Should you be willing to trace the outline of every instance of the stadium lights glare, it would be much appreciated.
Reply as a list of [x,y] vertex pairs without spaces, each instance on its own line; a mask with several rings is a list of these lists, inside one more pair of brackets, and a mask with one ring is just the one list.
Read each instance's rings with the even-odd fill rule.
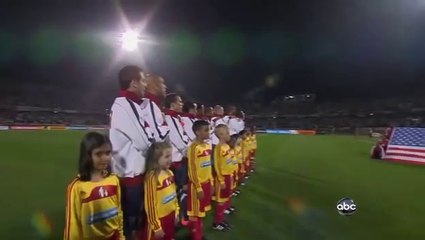
[[139,35],[134,31],[128,31],[124,33],[123,32],[121,41],[122,45],[122,48],[127,51],[133,51],[137,49],[139,40]]

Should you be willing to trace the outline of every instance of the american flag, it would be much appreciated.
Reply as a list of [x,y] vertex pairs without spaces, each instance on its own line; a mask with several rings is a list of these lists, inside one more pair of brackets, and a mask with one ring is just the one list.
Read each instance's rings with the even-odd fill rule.
[[395,128],[390,138],[387,149],[385,153],[384,159],[387,160],[400,161],[416,163],[421,163],[425,164],[425,128]]

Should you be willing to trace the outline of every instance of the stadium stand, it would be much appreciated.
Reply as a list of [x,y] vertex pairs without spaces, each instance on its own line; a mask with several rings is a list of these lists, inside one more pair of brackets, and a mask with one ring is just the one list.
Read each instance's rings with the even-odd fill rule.
[[425,116],[425,98],[419,97],[403,98],[401,97],[382,100],[378,99],[372,100],[354,100],[335,103],[326,103],[287,101],[274,101],[268,108],[254,105],[244,107],[249,110],[247,119],[250,123],[255,125],[260,129],[314,129],[324,133],[355,133],[357,128],[382,128],[390,125],[403,126],[424,126],[423,120]]
[[[317,103],[316,101],[289,101],[282,97],[278,98],[269,105],[251,104],[242,106],[247,113],[247,122],[251,125],[256,125],[258,129],[313,129],[323,133],[355,133],[357,128],[381,128],[389,125],[406,126],[424,126],[425,112],[425,98],[418,96],[413,97],[400,97],[388,99],[377,99],[371,100],[359,99],[336,102]],[[46,87],[36,90],[29,88],[20,88],[20,92],[10,91],[0,96],[0,124],[4,125],[23,124],[59,124],[70,125],[74,124],[89,125],[107,125],[109,120],[108,103],[104,98],[94,97],[84,102],[79,96],[78,92],[67,94],[68,98],[63,98],[61,92],[51,87]],[[98,109],[105,109],[103,112]]]

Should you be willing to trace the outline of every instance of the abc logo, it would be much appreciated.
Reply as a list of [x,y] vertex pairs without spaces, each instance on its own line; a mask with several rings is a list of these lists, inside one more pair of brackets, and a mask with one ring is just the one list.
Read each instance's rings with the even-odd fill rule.
[[340,200],[339,200],[337,204],[337,210],[339,214],[345,216],[349,216],[355,213],[357,208],[356,204],[355,203],[352,199],[348,198],[344,198]]

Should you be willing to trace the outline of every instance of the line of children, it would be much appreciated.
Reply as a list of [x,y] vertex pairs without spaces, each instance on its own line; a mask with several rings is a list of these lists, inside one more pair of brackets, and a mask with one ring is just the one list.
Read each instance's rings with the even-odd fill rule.
[[[225,219],[224,215],[235,212],[235,208],[231,204],[231,196],[237,196],[240,192],[237,188],[247,178],[253,167],[256,145],[255,134],[250,135],[249,131],[245,130],[238,134],[230,136],[228,127],[223,124],[218,125],[214,131],[219,141],[213,152],[209,142],[210,134],[210,124],[202,119],[193,123],[193,131],[196,137],[190,146],[188,153],[188,174],[189,178],[187,204],[187,209],[191,239],[196,240],[203,240],[203,220],[211,209],[211,200],[214,195],[216,203],[213,229],[220,231],[230,230],[231,226]],[[64,240],[104,239],[109,240],[124,240],[119,178],[111,173],[111,143],[107,137],[98,133],[92,132],[85,135],[81,143],[78,175],[68,187],[66,221]],[[175,227],[179,220],[179,209],[173,173],[169,169],[171,164],[172,146],[168,143],[152,143],[146,155],[145,193],[144,198],[147,221],[145,228],[139,235],[139,239],[148,240],[160,239],[167,240],[175,239]],[[213,178],[212,153],[215,158],[215,178]]]

